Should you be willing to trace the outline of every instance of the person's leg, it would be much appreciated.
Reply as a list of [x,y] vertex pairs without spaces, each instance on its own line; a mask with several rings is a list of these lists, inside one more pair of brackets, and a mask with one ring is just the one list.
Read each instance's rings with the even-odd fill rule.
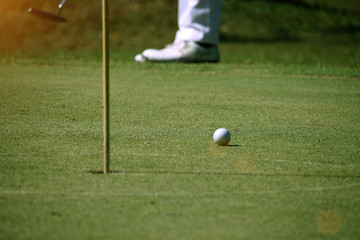
[[219,54],[217,45],[219,40],[219,35],[218,31],[220,23],[221,13],[221,0],[179,0],[178,18],[179,30],[177,31],[174,43],[167,46],[163,49],[158,50],[154,49],[148,49],[135,57],[135,61],[140,62],[153,61],[151,62],[162,61],[204,62],[219,62]]
[[221,0],[179,0],[178,15],[178,21],[179,29],[176,34],[175,43],[185,41],[192,41],[200,43],[218,44],[219,38],[219,31],[221,16]]

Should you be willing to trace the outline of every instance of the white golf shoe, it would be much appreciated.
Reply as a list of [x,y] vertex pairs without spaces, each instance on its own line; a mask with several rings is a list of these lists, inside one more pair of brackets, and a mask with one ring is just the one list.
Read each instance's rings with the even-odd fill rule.
[[175,43],[167,45],[164,49],[148,49],[139,54],[135,56],[135,61],[140,63],[149,62],[202,62],[219,62],[219,51],[217,45],[209,45],[205,46],[201,44],[191,41],[185,41],[183,42]]

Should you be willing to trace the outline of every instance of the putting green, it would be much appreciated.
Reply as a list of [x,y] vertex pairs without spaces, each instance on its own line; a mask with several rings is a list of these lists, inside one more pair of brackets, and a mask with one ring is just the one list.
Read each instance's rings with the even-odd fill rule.
[[[315,67],[299,65],[265,64],[248,65],[231,63],[194,65],[182,64],[141,65],[130,62],[111,62],[111,169],[115,173],[107,176],[90,172],[102,170],[102,70],[100,61],[67,60],[49,64],[45,61],[13,59],[3,63],[1,70],[1,172],[0,199],[2,223],[0,229],[1,238],[6,239],[81,239],[101,238],[106,239],[249,239],[268,238],[314,239],[329,235],[355,240],[359,234],[359,158],[359,80],[356,68],[340,67]],[[219,147],[212,142],[213,131],[220,127],[227,127],[232,135],[231,147]]]
[[[224,1],[223,22],[221,29],[221,63],[214,64],[135,64],[132,58],[146,47],[160,47],[172,40],[176,23],[176,7],[173,1],[112,1],[110,11],[110,154],[112,175],[97,174],[103,170],[103,121],[100,2],[91,0],[85,8],[83,3],[69,2],[62,14],[71,26],[40,22],[23,13],[29,6],[22,0],[15,1],[3,0],[0,26],[0,239],[208,239],[358,239],[360,217],[360,138],[360,61],[358,29],[360,25],[357,0],[348,1],[346,5],[341,0],[321,1],[292,1],[288,3],[272,1]],[[231,132],[231,146],[221,147],[213,143],[212,134],[222,126]],[[32,5],[51,12],[51,5],[39,0],[33,0]]]

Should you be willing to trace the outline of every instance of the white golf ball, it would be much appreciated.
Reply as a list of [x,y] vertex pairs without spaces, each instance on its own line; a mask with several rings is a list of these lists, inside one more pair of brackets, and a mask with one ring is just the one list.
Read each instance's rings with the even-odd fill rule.
[[213,135],[213,140],[214,138],[215,143],[221,146],[224,146],[228,144],[231,138],[230,132],[226,129],[224,128],[220,128],[216,130]]

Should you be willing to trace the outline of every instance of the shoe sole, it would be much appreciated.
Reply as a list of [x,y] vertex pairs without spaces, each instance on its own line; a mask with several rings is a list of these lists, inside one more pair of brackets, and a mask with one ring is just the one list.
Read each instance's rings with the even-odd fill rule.
[[219,61],[219,59],[213,60],[189,60],[185,59],[173,60],[150,60],[144,56],[142,55],[140,56],[136,56],[135,61],[135,62],[142,63],[150,62],[151,63],[218,63]]

